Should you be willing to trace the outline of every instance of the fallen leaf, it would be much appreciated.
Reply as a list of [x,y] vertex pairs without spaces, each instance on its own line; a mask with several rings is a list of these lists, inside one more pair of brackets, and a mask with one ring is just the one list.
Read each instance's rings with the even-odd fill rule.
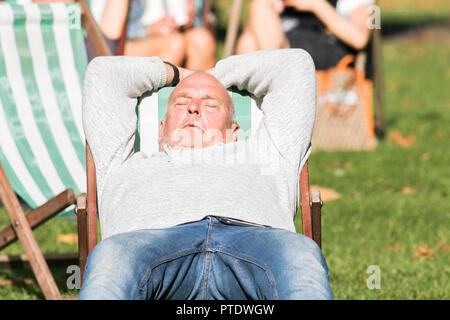
[[396,90],[398,86],[397,83],[391,80],[387,80],[389,81],[386,81],[386,89],[389,91],[394,91]]
[[440,249],[444,251],[449,251],[450,249],[450,245],[443,243],[445,242],[440,242],[439,245]]
[[342,164],[345,169],[347,169],[352,167],[352,163],[348,161],[344,161],[343,164]]
[[403,247],[402,247],[398,245],[394,245],[392,246],[388,244],[385,244],[385,250],[387,251],[400,252],[403,250]]
[[330,189],[329,189],[317,186],[318,185],[315,185],[311,186],[311,189],[318,190],[320,191],[321,200],[324,202],[335,200],[340,198],[340,194],[335,191],[336,190]]
[[419,246],[417,250],[414,251],[414,257],[417,258],[429,258],[433,256],[433,251],[425,245],[423,246]]
[[418,102],[417,100],[413,100],[409,98],[403,98],[401,101],[401,105],[405,107],[412,108],[414,108],[418,107]]
[[411,135],[402,135],[399,131],[395,130],[394,130],[390,132],[388,140],[393,142],[397,145],[401,147],[409,147],[415,144],[416,140],[415,136]]
[[425,152],[427,153],[422,154],[420,158],[421,158],[422,161],[426,161],[430,159],[430,157],[431,153],[429,152]]
[[406,195],[408,195],[413,193],[416,191],[413,188],[409,187],[403,187],[401,190],[402,193]]
[[440,129],[438,129],[433,132],[433,138],[437,139],[444,138],[446,135],[445,131]]
[[78,243],[78,236],[75,234],[59,234],[57,238],[57,242],[62,243],[70,244],[74,244]]

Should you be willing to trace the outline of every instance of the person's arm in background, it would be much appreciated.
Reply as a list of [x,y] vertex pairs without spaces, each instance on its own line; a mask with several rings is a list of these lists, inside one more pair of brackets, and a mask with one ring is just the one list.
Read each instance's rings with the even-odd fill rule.
[[[137,100],[144,92],[156,90],[161,87],[169,85],[173,81],[174,73],[172,68],[157,57],[138,57],[112,56],[110,57],[97,57],[90,62],[86,71],[83,86],[82,98],[83,125],[87,141],[91,149],[96,167],[99,196],[102,193],[105,181],[111,168],[118,166],[134,153],[134,142],[137,125],[137,117],[135,109],[137,104]],[[180,69],[180,79],[183,75]]]
[[315,117],[316,103],[316,83],[314,62],[309,54],[304,49],[283,49],[275,50],[258,51],[246,54],[232,56],[218,62],[214,68],[207,71],[213,73],[220,82],[227,88],[235,86],[240,90],[245,90],[251,93],[256,99],[258,105],[262,110],[264,114],[262,121],[258,130],[267,130],[266,135],[274,144],[280,154],[295,168],[299,168],[300,161],[305,161],[309,151],[310,144]]
[[350,15],[349,19],[340,16],[332,5],[325,0],[285,0],[285,5],[293,7],[300,11],[310,12],[316,15],[335,36],[348,45],[357,50],[361,50],[366,46],[370,36],[370,31],[367,25],[367,20],[369,19],[369,15],[367,11],[369,5],[363,5],[356,8]]
[[107,0],[99,25],[100,28],[104,35],[110,39],[115,40],[119,39],[122,35],[123,27],[126,22],[128,12],[129,0]]

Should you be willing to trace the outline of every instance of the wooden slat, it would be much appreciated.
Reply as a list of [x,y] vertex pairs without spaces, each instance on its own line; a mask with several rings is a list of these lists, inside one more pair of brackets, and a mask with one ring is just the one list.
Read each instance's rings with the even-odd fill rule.
[[[87,187],[87,247],[88,253],[92,250],[97,243],[97,200],[96,179],[95,164],[87,140],[86,143],[86,165]],[[94,18],[86,1],[84,0],[78,0],[82,13],[82,23],[93,46],[95,52],[97,56],[110,56],[111,54],[110,50]]]
[[[31,211],[25,216],[32,230],[45,222],[69,206],[75,203],[75,197],[73,192],[71,189],[67,189],[51,199],[43,205]],[[0,231],[0,250],[4,248],[16,240],[17,240],[17,236],[12,225],[11,225]]]
[[86,143],[86,158],[87,180],[87,223],[88,245],[88,253],[92,250],[97,243],[97,197],[96,178],[95,165],[93,157],[88,144]]
[[311,215],[310,198],[311,200],[310,193],[309,180],[308,163],[306,162],[300,173],[300,190],[301,202],[302,228],[302,234],[312,239],[313,235],[312,230],[312,220]]
[[85,194],[77,198],[77,207],[76,211],[77,215],[78,240],[78,264],[80,268],[80,276],[82,282],[84,270],[86,264],[88,253],[88,244],[87,221],[87,198]]
[[46,299],[61,299],[61,296],[51,273],[32,233],[30,225],[25,217],[25,216],[18,200],[10,184],[6,174],[0,163],[0,198],[3,203],[12,223],[14,230],[24,249],[37,280],[43,292]]
[[320,197],[320,191],[318,190],[311,190],[311,195],[312,199],[311,206],[311,210],[312,232],[312,238],[318,245],[321,249],[321,209],[323,204]]

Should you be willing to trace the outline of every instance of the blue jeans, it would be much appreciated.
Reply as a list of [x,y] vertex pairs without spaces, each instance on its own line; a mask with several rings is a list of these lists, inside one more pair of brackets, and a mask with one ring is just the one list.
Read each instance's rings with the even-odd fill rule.
[[84,282],[79,295],[79,299],[228,299],[234,300],[249,299],[333,299],[328,279],[328,268],[320,250],[314,241],[302,235],[280,229],[256,226],[240,226],[224,224],[211,215],[202,220],[165,229],[153,229],[136,231],[114,235],[100,242],[89,255],[85,271]]

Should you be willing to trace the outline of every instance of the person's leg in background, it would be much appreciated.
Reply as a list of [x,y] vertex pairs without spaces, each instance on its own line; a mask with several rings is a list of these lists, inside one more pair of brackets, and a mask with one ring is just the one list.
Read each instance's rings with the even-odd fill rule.
[[282,28],[282,23],[280,17],[283,7],[279,0],[253,0],[250,5],[246,22],[242,33],[237,42],[236,51],[237,55],[259,50],[265,50],[285,48],[289,48],[289,43]]
[[213,34],[207,29],[203,27],[198,28],[194,28],[190,29],[185,32],[186,55],[186,59],[185,68],[192,70],[206,70],[214,67],[216,60],[215,61],[216,49],[216,43]]

